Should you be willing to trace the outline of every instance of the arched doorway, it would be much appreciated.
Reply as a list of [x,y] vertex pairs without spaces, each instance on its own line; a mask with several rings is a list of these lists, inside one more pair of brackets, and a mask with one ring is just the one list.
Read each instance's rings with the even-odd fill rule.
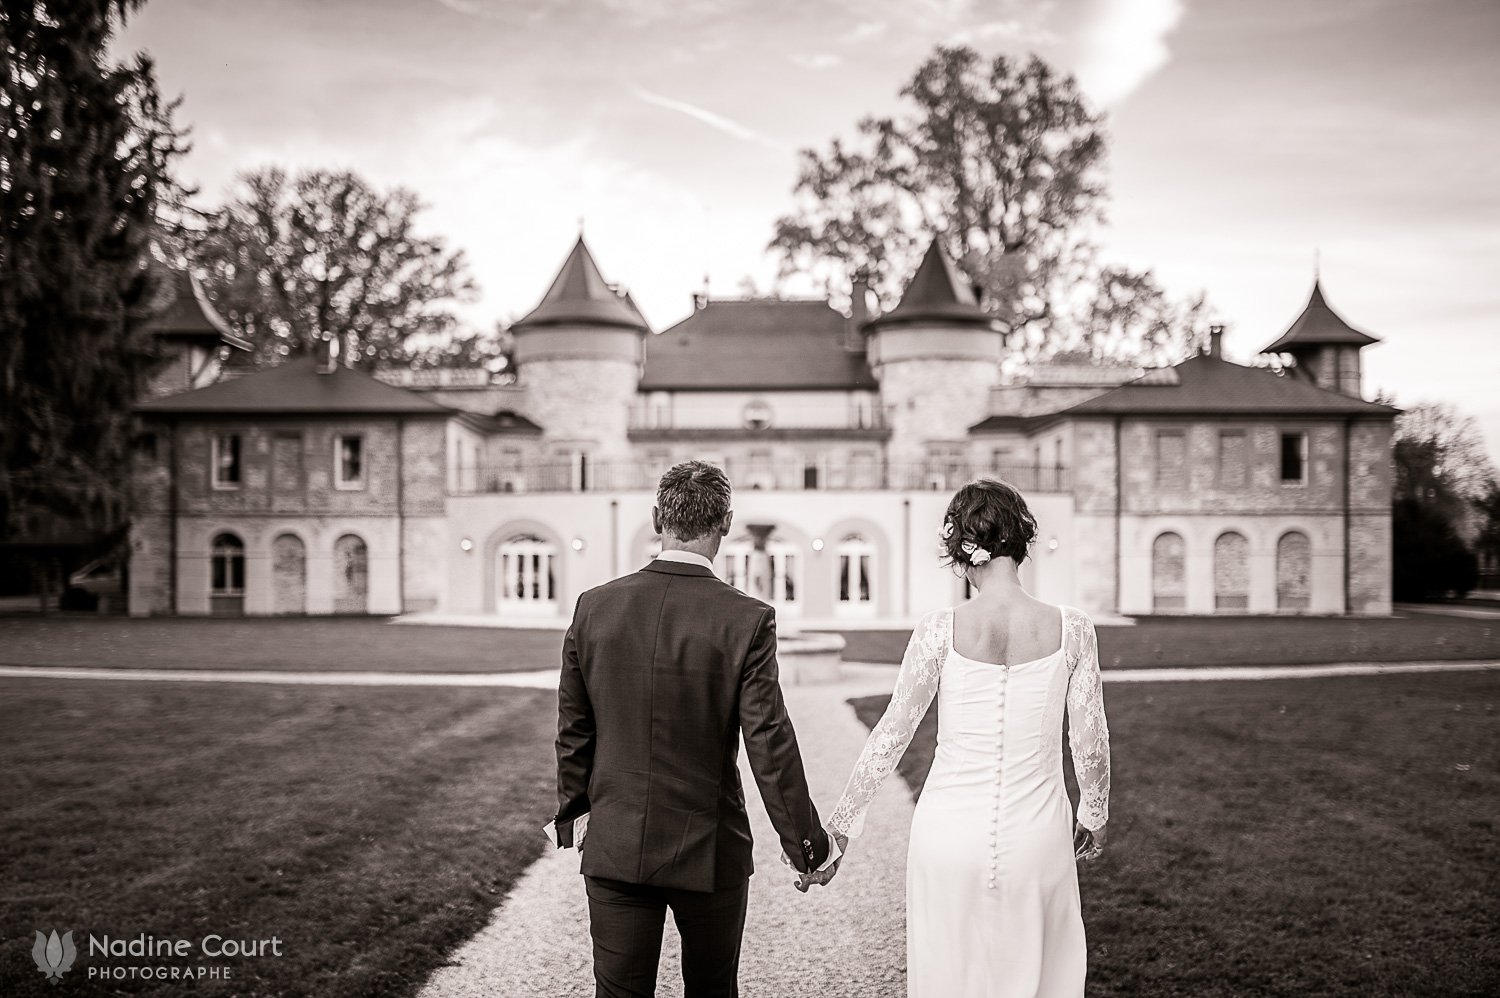
[[244,614],[245,582],[245,568],[244,545],[240,538],[234,534],[226,532],[214,537],[211,547],[210,586],[210,612],[215,615],[237,616]]
[[1152,545],[1152,605],[1154,611],[1177,611],[1185,609],[1185,545],[1182,536],[1172,531],[1158,535]]
[[835,611],[840,616],[865,618],[875,616],[874,579],[875,546],[861,534],[848,534],[840,540],[836,548],[836,592]]
[[1310,608],[1311,546],[1309,536],[1299,531],[1291,531],[1282,535],[1277,543],[1276,561],[1277,609],[1287,611],[1302,611]]
[[556,613],[558,596],[556,582],[555,559],[558,553],[555,545],[535,535],[521,534],[510,538],[499,545],[496,554],[496,568],[498,612],[509,615],[542,615]]
[[306,552],[304,542],[295,534],[281,534],[272,543],[272,580],[273,614],[304,614],[306,610]]
[[365,542],[357,536],[351,534],[339,537],[334,546],[334,612],[341,614],[363,614],[368,612],[368,551]]
[[773,537],[765,541],[765,561],[756,557],[755,545],[749,538],[741,537],[724,544],[721,549],[725,581],[748,594],[764,600],[775,608],[779,617],[799,616],[802,608],[802,558],[796,545]]
[[1248,542],[1243,534],[1233,531],[1222,533],[1216,540],[1214,547],[1214,578],[1215,610],[1221,612],[1243,612],[1248,609],[1249,577]]

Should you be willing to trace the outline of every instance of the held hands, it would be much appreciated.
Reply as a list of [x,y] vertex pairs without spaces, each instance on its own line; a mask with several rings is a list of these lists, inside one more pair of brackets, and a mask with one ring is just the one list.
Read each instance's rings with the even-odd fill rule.
[[1080,823],[1075,823],[1074,844],[1075,859],[1084,862],[1089,862],[1101,856],[1104,850],[1106,835],[1106,827],[1102,826],[1096,830],[1089,830]]
[[811,870],[805,873],[799,873],[795,885],[799,892],[806,893],[811,885],[826,886],[837,873],[843,858],[842,854],[846,851],[849,840],[846,836],[830,829],[826,832],[832,840],[836,843],[841,854],[840,858],[823,870]]

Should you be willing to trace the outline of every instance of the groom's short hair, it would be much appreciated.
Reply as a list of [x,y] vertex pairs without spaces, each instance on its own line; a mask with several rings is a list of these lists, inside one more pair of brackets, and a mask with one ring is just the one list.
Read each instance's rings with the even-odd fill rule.
[[691,541],[717,531],[731,508],[732,490],[730,481],[722,469],[703,461],[693,460],[675,465],[661,477],[656,496],[656,503],[662,531],[680,540]]

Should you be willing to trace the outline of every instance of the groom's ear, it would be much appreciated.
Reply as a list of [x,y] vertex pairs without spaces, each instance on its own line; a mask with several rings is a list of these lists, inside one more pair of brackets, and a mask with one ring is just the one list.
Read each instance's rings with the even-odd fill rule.
[[659,507],[653,506],[651,512],[651,518],[654,532],[659,536],[662,535],[661,520]]
[[733,517],[733,512],[731,509],[725,516],[720,527],[720,532],[721,536],[726,536],[730,533]]

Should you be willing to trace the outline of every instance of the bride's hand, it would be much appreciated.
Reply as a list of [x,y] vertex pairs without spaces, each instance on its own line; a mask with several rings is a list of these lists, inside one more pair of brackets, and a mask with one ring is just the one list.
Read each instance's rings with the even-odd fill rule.
[[1075,858],[1082,861],[1091,861],[1102,855],[1106,838],[1106,826],[1102,826],[1096,830],[1087,829],[1080,823],[1075,823],[1074,844]]

